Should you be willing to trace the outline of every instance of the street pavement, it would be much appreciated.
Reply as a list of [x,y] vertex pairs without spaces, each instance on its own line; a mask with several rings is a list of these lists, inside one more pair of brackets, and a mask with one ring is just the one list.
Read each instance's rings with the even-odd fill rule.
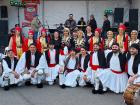
[[125,105],[123,101],[122,94],[118,94],[112,93],[111,92],[101,95],[95,94],[97,95],[95,95],[91,93],[91,88],[87,87],[82,87],[70,88],[62,89],[57,85],[50,86],[46,85],[44,85],[44,88],[40,89],[36,88],[36,86],[32,86],[28,87],[27,86],[12,88],[8,91],[4,91],[3,89],[0,89],[0,105]]

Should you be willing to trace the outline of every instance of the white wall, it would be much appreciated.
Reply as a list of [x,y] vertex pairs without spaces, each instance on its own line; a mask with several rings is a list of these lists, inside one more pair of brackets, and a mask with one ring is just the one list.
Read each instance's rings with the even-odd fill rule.
[[68,14],[73,13],[74,17],[74,18],[77,22],[80,18],[80,17],[84,16],[82,17],[86,18],[86,2],[84,1],[46,1],[45,4],[45,16],[51,28],[54,28],[54,24],[63,23],[64,23],[67,18],[68,18]]
[[[44,13],[45,17],[45,21],[47,20],[50,27],[51,28],[55,28],[54,24],[63,23],[64,23],[67,18],[69,13],[73,13],[74,15],[74,19],[77,21],[83,16],[87,22],[87,6],[86,1],[78,1],[74,0],[76,1],[45,1],[45,11]],[[98,23],[98,27],[101,27],[103,22],[103,20],[104,10],[109,8],[114,10],[114,8],[121,7],[125,9],[125,12],[124,21],[128,20],[128,14],[129,4],[127,0],[106,0],[108,1],[102,0],[104,1],[98,0],[100,1],[89,1],[89,12],[88,14],[94,14],[97,22]],[[7,5],[8,6],[9,24],[9,29],[13,27],[17,22],[18,24],[17,9],[16,7],[11,7],[8,0],[4,0],[1,4],[3,5]],[[39,18],[42,22],[42,0],[39,6],[38,4],[38,10]],[[24,18],[24,9],[20,9],[20,20],[21,22],[25,21]],[[111,17],[109,17],[112,22],[113,20],[113,18]],[[29,30],[27,29],[29,28],[24,28],[25,31]],[[140,0],[136,0],[138,1]]]
[[[140,0],[133,0],[132,3],[132,8],[137,9],[139,9],[139,16],[140,18]],[[140,20],[138,17],[139,21],[139,27],[138,25],[140,31]]]
[[[128,20],[128,16],[129,10],[128,11],[129,7],[129,4],[127,0],[111,0],[113,1],[109,0],[107,1],[103,0],[105,1],[90,1],[89,6],[90,10],[89,8],[89,14],[94,14],[98,24],[98,27],[101,27],[103,23],[103,17],[105,8],[106,9],[112,9],[114,12],[114,8],[124,8],[124,19],[122,20],[127,21]],[[109,18],[111,22],[112,24],[113,22],[113,16],[110,16]]]

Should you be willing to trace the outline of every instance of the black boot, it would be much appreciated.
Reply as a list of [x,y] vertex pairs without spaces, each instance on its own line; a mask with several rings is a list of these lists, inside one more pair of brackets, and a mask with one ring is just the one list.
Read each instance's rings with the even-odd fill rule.
[[37,84],[37,88],[43,88],[43,83],[39,83],[41,84]]
[[11,88],[8,86],[4,86],[4,90],[7,91]]
[[98,92],[98,90],[95,90],[93,87],[92,92],[93,94],[97,94]]
[[103,94],[103,90],[101,89],[99,89],[98,92],[98,94]]
[[66,88],[66,85],[64,84],[60,86],[63,90],[64,89]]
[[13,84],[11,85],[9,86],[13,88],[17,87],[17,84]]
[[25,84],[26,86],[30,86],[31,84],[31,82],[30,81],[26,81]]

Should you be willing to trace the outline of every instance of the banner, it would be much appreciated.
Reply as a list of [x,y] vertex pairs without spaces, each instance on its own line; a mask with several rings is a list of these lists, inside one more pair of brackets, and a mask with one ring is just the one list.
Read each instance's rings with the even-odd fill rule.
[[22,0],[22,2],[29,3],[40,3],[40,0]]
[[37,14],[37,4],[28,4],[27,2],[26,7],[24,10],[24,12],[25,20],[26,20],[30,22],[32,21],[34,13],[35,14]]

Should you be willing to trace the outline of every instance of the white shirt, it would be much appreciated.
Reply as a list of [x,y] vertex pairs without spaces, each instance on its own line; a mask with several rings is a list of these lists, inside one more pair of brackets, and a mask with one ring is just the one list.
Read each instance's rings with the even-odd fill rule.
[[138,73],[137,73],[139,76],[134,80],[134,84],[140,83],[140,64],[138,66]]
[[68,69],[75,69],[76,59],[74,58],[70,58],[68,63],[67,66]]
[[[15,69],[15,71],[19,74],[23,73],[25,69],[26,65],[25,67],[26,63],[26,52],[24,52],[19,60]],[[48,66],[44,55],[42,55],[39,61],[39,63],[37,67],[36,66],[36,70],[43,69],[46,71],[48,70]],[[35,61],[35,60],[34,59],[34,61]]]
[[133,68],[134,56],[131,56],[131,57],[128,62],[128,74],[130,75],[134,75],[133,71],[132,67]]
[[31,54],[31,65],[34,66],[35,62],[35,55],[33,54]]
[[55,58],[55,54],[56,52],[54,48],[53,50],[49,50],[50,52],[50,64],[55,64],[56,63]]
[[84,69],[84,61],[85,57],[81,57],[81,69],[85,70]]
[[119,53],[115,54],[113,52],[113,54],[110,60],[110,67],[111,69],[116,71],[121,72],[120,61],[119,60],[119,56],[118,58]]
[[94,52],[92,56],[92,62],[93,64],[91,65],[99,65],[99,63],[98,59],[97,52]]
[[14,60],[11,60],[11,69],[14,70]]

